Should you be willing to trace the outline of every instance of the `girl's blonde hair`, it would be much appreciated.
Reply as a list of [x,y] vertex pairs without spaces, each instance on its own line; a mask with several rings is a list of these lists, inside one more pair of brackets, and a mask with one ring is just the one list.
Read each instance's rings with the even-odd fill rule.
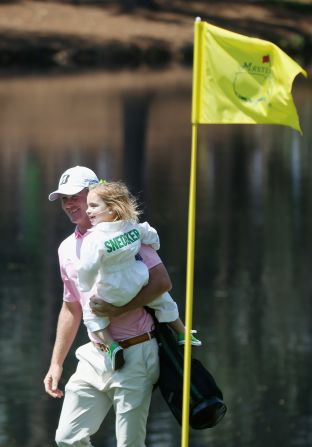
[[90,187],[90,190],[94,191],[116,215],[116,220],[126,220],[131,221],[138,222],[141,212],[136,198],[132,195],[126,185],[120,181],[115,182],[101,182]]

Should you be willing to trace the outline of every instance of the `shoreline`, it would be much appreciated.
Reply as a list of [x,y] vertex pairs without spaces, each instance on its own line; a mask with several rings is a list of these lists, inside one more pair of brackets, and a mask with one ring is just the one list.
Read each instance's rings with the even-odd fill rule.
[[299,8],[295,11],[278,5],[255,3],[235,3],[220,1],[210,5],[196,0],[186,7],[183,1],[172,0],[169,7],[165,1],[158,1],[159,7],[156,12],[140,8],[130,13],[123,12],[118,5],[107,2],[101,6],[94,1],[82,2],[78,6],[67,2],[39,1],[28,0],[9,4],[0,4],[0,76],[11,74],[15,75],[31,73],[45,74],[76,73],[80,71],[104,70],[113,71],[126,69],[135,70],[144,68],[153,69],[166,69],[173,65],[191,68],[193,47],[193,25],[194,17],[200,14],[203,20],[239,33],[272,41],[292,57],[298,59],[300,64],[310,73],[312,72],[311,62],[312,44],[311,14]]

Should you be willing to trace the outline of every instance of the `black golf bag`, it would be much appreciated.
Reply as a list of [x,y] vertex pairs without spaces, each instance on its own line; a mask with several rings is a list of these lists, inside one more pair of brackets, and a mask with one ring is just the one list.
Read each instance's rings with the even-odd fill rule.
[[[171,411],[181,426],[182,420],[183,380],[184,354],[184,347],[179,346],[173,333],[169,326],[165,323],[160,323],[154,318],[156,334],[159,346],[160,374],[158,385],[163,396]],[[194,429],[203,429],[215,426],[224,416],[227,409],[223,400],[223,396],[213,377],[198,359],[192,358],[191,363],[190,404],[190,413],[189,420],[190,426]]]

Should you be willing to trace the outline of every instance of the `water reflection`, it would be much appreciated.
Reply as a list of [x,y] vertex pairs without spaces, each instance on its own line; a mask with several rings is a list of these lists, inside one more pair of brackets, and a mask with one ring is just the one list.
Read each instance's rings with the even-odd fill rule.
[[[161,255],[169,270],[174,284],[173,293],[184,315],[186,239],[190,138],[191,74],[187,71],[178,77],[167,74],[167,79],[134,75],[126,82],[124,75],[55,79],[30,79],[0,82],[0,136],[2,176],[0,189],[2,208],[0,222],[2,234],[0,324],[1,367],[0,374],[0,445],[4,447],[51,447],[61,403],[43,394],[42,380],[49,362],[57,316],[61,303],[61,284],[58,273],[56,250],[59,242],[72,229],[56,204],[48,203],[47,196],[59,175],[68,165],[83,164],[96,170],[102,178],[125,178],[136,192],[144,191],[145,215],[159,230],[162,242]],[[190,431],[190,446],[239,447],[311,446],[312,404],[309,392],[309,373],[312,367],[311,308],[311,233],[309,228],[312,215],[311,190],[311,156],[309,152],[311,137],[311,85],[306,81],[295,85],[304,137],[287,128],[268,126],[204,126],[199,129],[198,189],[194,323],[205,343],[198,355],[216,377],[224,392],[229,411],[225,419],[214,430]],[[161,447],[180,446],[180,429],[157,391],[154,395],[149,422],[147,445]],[[94,445],[115,446],[112,414],[94,439]],[[75,360],[72,352],[66,363],[63,384],[73,370]],[[76,345],[86,340],[82,327]]]

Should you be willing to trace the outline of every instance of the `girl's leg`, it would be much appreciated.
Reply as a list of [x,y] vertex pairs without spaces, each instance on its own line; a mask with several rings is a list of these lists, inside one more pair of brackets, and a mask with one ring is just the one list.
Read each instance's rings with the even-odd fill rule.
[[94,332],[94,333],[102,342],[102,343],[106,345],[108,349],[108,353],[111,361],[113,370],[115,371],[120,369],[124,364],[123,348],[112,338],[108,329],[105,328],[100,330]]

